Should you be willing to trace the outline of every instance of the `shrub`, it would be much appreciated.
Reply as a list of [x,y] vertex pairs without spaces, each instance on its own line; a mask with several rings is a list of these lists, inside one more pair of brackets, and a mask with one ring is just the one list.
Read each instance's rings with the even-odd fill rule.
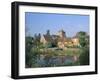
[[89,65],[89,48],[85,47],[87,48],[83,48],[81,49],[82,51],[79,57],[79,61],[80,65]]

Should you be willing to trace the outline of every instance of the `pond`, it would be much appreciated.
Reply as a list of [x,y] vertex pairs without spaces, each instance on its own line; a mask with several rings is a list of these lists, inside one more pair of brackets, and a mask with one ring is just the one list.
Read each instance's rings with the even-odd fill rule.
[[74,56],[61,55],[55,56],[42,55],[41,54],[39,58],[37,58],[37,62],[38,66],[43,67],[49,67],[62,66],[66,66],[73,65],[73,63],[75,63],[78,59],[78,57],[74,55]]

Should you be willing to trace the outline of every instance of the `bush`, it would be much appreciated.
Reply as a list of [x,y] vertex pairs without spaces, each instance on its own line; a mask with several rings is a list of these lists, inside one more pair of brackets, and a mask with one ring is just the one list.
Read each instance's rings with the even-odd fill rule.
[[80,65],[89,65],[89,48],[85,47],[87,48],[83,48],[81,49],[82,51],[79,57],[79,61]]
[[47,48],[51,48],[52,47],[52,43],[49,42],[45,44],[46,49]]

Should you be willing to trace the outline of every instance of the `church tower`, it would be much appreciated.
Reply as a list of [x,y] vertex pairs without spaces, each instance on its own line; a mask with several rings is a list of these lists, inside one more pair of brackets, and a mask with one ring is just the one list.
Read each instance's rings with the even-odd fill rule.
[[66,38],[66,34],[63,29],[58,32],[59,37],[64,38]]

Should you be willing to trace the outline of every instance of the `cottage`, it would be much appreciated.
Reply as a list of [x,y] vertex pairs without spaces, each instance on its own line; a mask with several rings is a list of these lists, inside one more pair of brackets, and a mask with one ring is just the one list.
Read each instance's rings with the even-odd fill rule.
[[53,44],[51,45],[56,44],[56,46],[58,46],[60,48],[64,48],[68,46],[78,46],[79,44],[79,40],[77,36],[75,36],[72,38],[66,37],[66,32],[65,34],[64,30],[59,30],[61,31],[58,31],[57,35],[50,35],[50,31],[47,31],[47,34],[46,34],[42,36],[41,37],[40,42],[44,44],[44,45],[48,43],[49,43]]
[[73,37],[72,40],[74,46],[79,46],[79,39],[77,37]]
[[44,36],[41,36],[40,42],[44,44],[45,44],[49,43],[47,42],[52,43],[53,40],[51,36],[46,35],[42,35]]

